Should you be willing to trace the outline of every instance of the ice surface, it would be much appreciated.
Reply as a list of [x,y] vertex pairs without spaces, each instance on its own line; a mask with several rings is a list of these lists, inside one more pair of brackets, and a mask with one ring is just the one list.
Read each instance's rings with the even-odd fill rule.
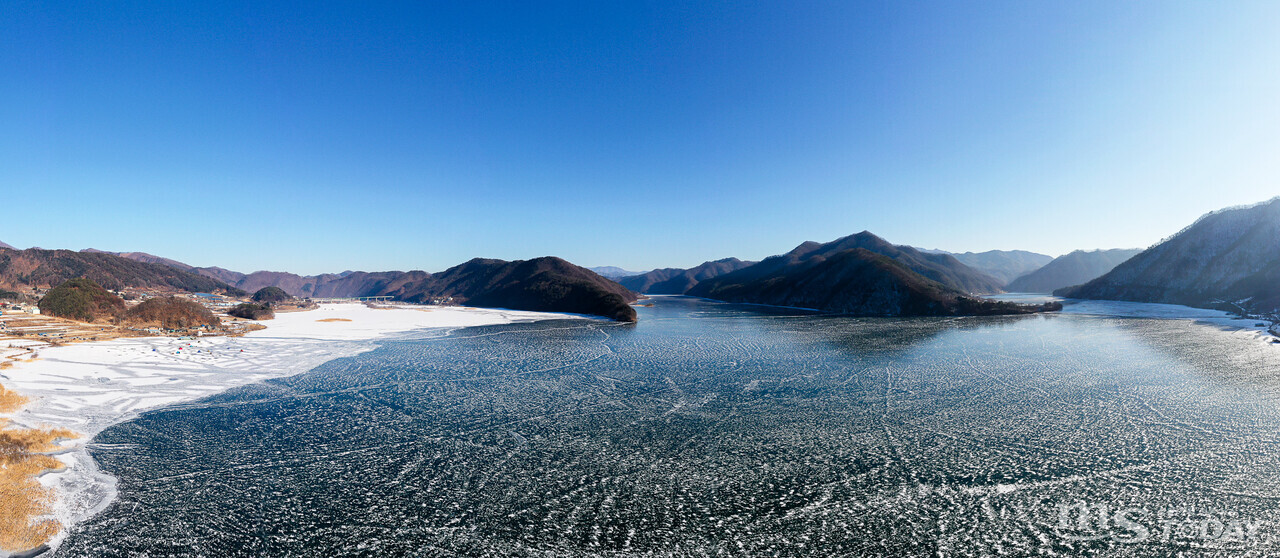
[[[329,555],[708,556],[1268,555],[1272,549],[1253,538],[1201,537],[1175,530],[1163,540],[1160,527],[1247,521],[1259,533],[1275,537],[1280,513],[1280,349],[1241,331],[1189,320],[1112,317],[1091,313],[952,319],[853,319],[663,297],[641,311],[640,323],[546,322],[454,330],[450,335],[386,341],[376,350],[327,363],[306,374],[266,381],[144,415],[101,432],[91,451],[120,481],[120,496],[109,509],[78,526],[58,553],[65,556],[195,555],[238,556]],[[1134,543],[1114,524],[1086,530],[1059,511],[1077,503],[1100,509],[1143,509],[1150,536]]]

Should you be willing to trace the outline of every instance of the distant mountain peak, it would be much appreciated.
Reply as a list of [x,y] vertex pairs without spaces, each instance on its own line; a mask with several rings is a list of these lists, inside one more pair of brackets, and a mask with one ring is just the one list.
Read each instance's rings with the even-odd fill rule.
[[684,294],[702,281],[749,266],[756,262],[745,262],[734,257],[710,261],[688,269],[671,268],[657,269],[641,274],[614,279],[625,287],[633,291],[646,294]]
[[1054,259],[1040,268],[1012,280],[1005,288],[1011,292],[1050,293],[1062,288],[1085,283],[1110,271],[1118,265],[1140,252],[1140,249],[1096,249],[1092,250],[1076,250]]
[[971,252],[957,253],[938,250],[915,248],[925,254],[950,255],[965,265],[983,272],[1007,284],[1019,277],[1039,269],[1054,259],[1050,256],[1023,250],[991,250],[983,252]]
[[648,271],[632,271],[614,266],[598,266],[587,268],[593,272],[605,278],[616,280],[625,277],[641,275]]

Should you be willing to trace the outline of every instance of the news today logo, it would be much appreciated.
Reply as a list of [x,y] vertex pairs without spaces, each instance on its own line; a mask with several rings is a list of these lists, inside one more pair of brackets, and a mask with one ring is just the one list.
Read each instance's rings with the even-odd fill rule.
[[1078,502],[1070,504],[1058,504],[1054,531],[1059,537],[1074,541],[1112,541],[1125,544],[1154,543],[1198,544],[1240,546],[1266,546],[1272,543],[1271,523],[1238,517],[1235,513],[1198,509],[1192,506],[1155,509],[1144,507],[1116,508],[1107,504]]

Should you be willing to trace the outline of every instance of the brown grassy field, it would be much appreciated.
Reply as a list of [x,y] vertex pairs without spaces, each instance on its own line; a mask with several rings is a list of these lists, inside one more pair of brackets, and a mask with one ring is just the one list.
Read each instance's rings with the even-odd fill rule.
[[63,464],[51,456],[40,453],[57,449],[56,440],[77,437],[74,433],[64,429],[10,429],[6,420],[0,428],[0,502],[5,502],[0,508],[0,549],[11,552],[29,549],[44,543],[61,528],[56,520],[40,518],[50,511],[52,492],[38,483],[37,476],[44,471],[61,468]]
[[[15,412],[27,403],[28,399],[21,395],[0,385],[0,413],[8,413]],[[12,364],[7,362],[5,364]]]

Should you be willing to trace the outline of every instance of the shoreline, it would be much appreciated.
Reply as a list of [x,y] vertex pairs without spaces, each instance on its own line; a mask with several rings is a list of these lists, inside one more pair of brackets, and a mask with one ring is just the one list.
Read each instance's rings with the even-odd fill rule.
[[[57,441],[55,450],[43,453],[63,464],[62,468],[43,471],[35,479],[53,494],[50,513],[31,520],[55,519],[62,527],[44,545],[55,550],[75,524],[105,509],[116,498],[116,479],[100,471],[88,451],[92,440],[100,431],[150,411],[203,398],[235,387],[304,373],[326,362],[376,349],[378,341],[390,335],[421,330],[451,331],[459,328],[558,319],[586,319],[579,315],[465,307],[412,306],[373,308],[357,303],[337,303],[299,312],[280,313],[262,329],[239,336],[175,337],[131,337],[40,348],[38,360],[22,361],[0,372],[0,380],[7,389],[29,399],[21,409],[0,415],[10,423],[6,427],[21,429],[69,429],[79,436]],[[22,555],[25,550],[7,554]]]

